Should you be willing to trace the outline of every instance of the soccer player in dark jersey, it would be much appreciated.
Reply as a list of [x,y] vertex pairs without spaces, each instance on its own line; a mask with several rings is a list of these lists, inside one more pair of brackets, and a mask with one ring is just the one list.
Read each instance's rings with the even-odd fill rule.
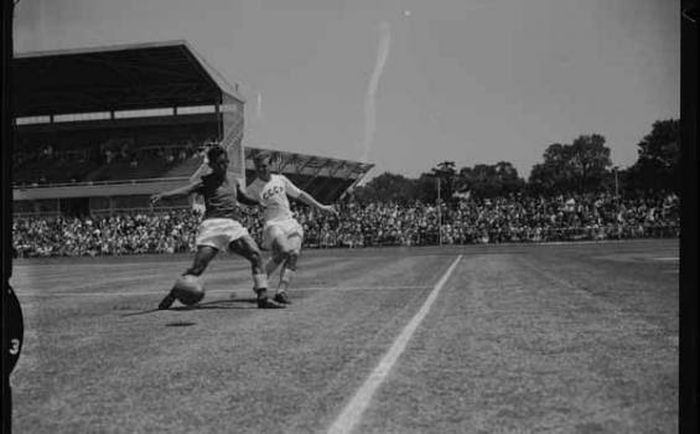
[[[255,291],[257,295],[257,304],[259,308],[282,308],[286,306],[269,299],[267,295],[267,278],[260,249],[247,230],[240,223],[240,202],[246,204],[256,204],[244,195],[235,176],[228,172],[229,159],[226,150],[218,144],[208,150],[207,155],[211,173],[201,177],[200,180],[176,189],[151,196],[153,205],[163,198],[198,193],[204,197],[205,207],[204,218],[199,227],[196,239],[197,249],[192,266],[185,271],[184,275],[200,276],[219,251],[229,251],[239,254],[251,263]],[[176,299],[172,289],[159,304],[158,309],[168,309]]]

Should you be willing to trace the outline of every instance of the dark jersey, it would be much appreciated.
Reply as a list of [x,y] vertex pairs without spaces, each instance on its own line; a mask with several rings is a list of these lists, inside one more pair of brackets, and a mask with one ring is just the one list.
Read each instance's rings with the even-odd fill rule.
[[238,182],[234,176],[228,173],[222,176],[212,173],[201,177],[201,180],[194,192],[200,194],[204,197],[205,207],[204,219],[215,218],[228,218],[240,221],[241,215],[240,205],[237,200],[237,190]]

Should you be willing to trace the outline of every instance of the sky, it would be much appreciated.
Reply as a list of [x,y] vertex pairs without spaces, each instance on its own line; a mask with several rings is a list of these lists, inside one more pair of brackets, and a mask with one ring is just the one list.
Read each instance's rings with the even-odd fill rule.
[[508,161],[526,178],[550,143],[570,144],[578,135],[603,134],[614,166],[626,167],[636,162],[639,141],[650,132],[654,121],[680,117],[680,0],[191,0],[20,0],[15,9],[14,35],[15,53],[177,40],[185,40],[231,83],[238,83],[246,100],[245,145],[359,161],[365,160],[376,165],[370,177],[387,171],[415,178],[443,161],[454,161],[457,168]]

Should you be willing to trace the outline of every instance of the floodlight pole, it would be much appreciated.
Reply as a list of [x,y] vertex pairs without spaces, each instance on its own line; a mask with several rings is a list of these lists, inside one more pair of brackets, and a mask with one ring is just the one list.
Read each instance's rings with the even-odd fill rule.
[[438,175],[437,180],[437,202],[438,224],[438,228],[439,246],[442,246],[442,235],[441,212],[441,179]]

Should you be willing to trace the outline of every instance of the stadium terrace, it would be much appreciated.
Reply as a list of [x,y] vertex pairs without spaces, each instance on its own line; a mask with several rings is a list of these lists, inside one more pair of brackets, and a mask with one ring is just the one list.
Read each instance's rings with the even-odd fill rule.
[[[227,147],[236,172],[250,176],[253,167],[252,158],[263,149],[244,147],[243,139],[245,101],[237,84],[232,85],[185,41],[116,46],[94,49],[18,54],[13,62],[16,136],[13,154],[14,215],[62,215],[67,216],[122,212],[148,208],[148,197],[156,191],[162,191],[189,179],[202,164],[204,151],[209,144],[220,143]],[[373,165],[351,161],[275,150],[274,168],[322,200],[334,201],[369,171]],[[193,206],[191,198],[168,204],[174,210]]]

